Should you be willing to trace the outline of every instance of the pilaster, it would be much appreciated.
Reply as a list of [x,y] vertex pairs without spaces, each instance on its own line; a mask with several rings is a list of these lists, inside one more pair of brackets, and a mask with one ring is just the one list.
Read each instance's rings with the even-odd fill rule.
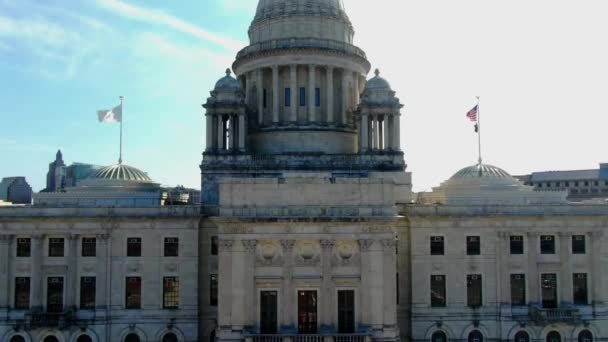
[[369,138],[368,134],[369,122],[369,116],[366,114],[362,114],[361,117],[360,129],[361,133],[360,143],[361,147],[361,152],[365,153],[366,152],[368,151],[369,147]]
[[208,114],[206,116],[206,151],[210,153],[213,149],[213,116]]
[[284,259],[283,272],[283,282],[282,291],[283,301],[281,307],[281,314],[280,318],[281,333],[293,333],[297,332],[296,326],[295,307],[296,304],[292,287],[293,263],[293,249],[295,244],[295,240],[281,240],[281,244],[283,248]]
[[43,248],[45,236],[41,234],[31,236],[32,267],[31,272],[31,298],[32,300],[30,305],[32,309],[41,309],[43,305],[42,296],[42,289],[43,283],[42,274],[42,270]]
[[6,234],[0,234],[0,313],[3,309],[7,309],[10,305],[9,293],[11,278],[10,272],[11,258],[12,257],[11,248],[14,239],[14,235]]
[[590,234],[591,240],[591,266],[592,272],[591,277],[592,287],[592,301],[595,306],[604,304],[608,299],[605,290],[605,285],[606,273],[603,269],[602,261],[604,258],[602,251],[604,235],[605,235],[603,231],[595,231]]
[[97,252],[96,289],[96,306],[103,309],[109,307],[108,297],[110,282],[110,274],[109,265],[110,261],[109,252],[109,234],[96,234]]
[[273,106],[272,123],[276,125],[279,123],[279,114],[280,110],[279,105],[279,65],[272,65],[272,74]]
[[322,296],[321,329],[321,333],[332,333],[334,329],[335,325],[333,321],[334,304],[336,301],[332,277],[332,272],[331,259],[332,251],[335,245],[335,240],[324,239],[320,241],[322,249],[323,274],[322,283]]
[[326,73],[327,71],[327,100],[326,98],[327,106],[327,122],[330,126],[335,124],[334,111],[334,68],[331,66],[327,66]]
[[291,95],[291,113],[289,121],[293,124],[297,123],[298,119],[298,110],[299,106],[298,97],[299,90],[298,92],[297,73],[297,64],[290,64],[290,81]]
[[529,298],[529,302],[533,304],[539,304],[540,302],[539,286],[540,276],[538,272],[538,263],[537,259],[538,255],[539,238],[540,234],[536,232],[531,232],[527,234],[528,246],[527,244],[528,268],[527,280],[529,284],[528,288],[530,293]]
[[[228,271],[224,271],[218,273],[218,325],[221,327],[231,327],[232,323],[231,317],[232,313],[232,302],[233,298],[232,293],[232,272]],[[220,239],[218,242],[218,270],[232,270],[232,249],[234,244],[234,240]]]
[[309,82],[308,87],[308,119],[309,123],[315,123],[317,119],[316,116],[316,65],[310,64],[308,67],[309,74],[308,79]]
[[383,293],[384,291],[383,306],[384,310],[383,315],[384,316],[383,323],[385,327],[397,326],[397,319],[396,315],[397,311],[396,305],[397,301],[396,294],[396,273],[397,269],[396,254],[396,239],[384,239],[379,241],[381,242],[383,253],[383,272],[384,286]]
[[258,118],[258,122],[259,126],[262,126],[264,122],[264,97],[263,74],[263,69],[259,69],[256,73],[257,77],[256,85],[257,95]]
[[371,306],[374,298],[371,290],[372,276],[373,278],[372,270],[371,255],[370,250],[375,240],[369,239],[359,239],[358,242],[360,251],[361,271],[361,289],[368,289],[360,293],[361,306],[360,311],[360,323],[365,327],[370,327],[372,324],[373,315]]
[[341,112],[341,124],[347,127],[348,123],[347,113],[349,108],[348,77],[348,72],[346,69],[342,69],[341,84],[342,91]]
[[570,252],[570,247],[572,239],[573,234],[570,232],[561,232],[558,234],[560,241],[559,257],[561,266],[560,273],[561,273],[560,282],[562,289],[560,298],[562,305],[567,305],[573,303],[573,281],[572,266]]
[[68,308],[76,306],[77,301],[76,297],[77,291],[76,289],[79,287],[77,267],[78,267],[78,258],[77,243],[80,236],[76,234],[68,234],[66,240],[68,241],[67,262],[67,275],[65,283],[66,289],[66,307]]
[[257,240],[253,239],[241,241],[245,250],[245,278],[243,283],[245,287],[245,296],[246,304],[245,311],[247,315],[245,325],[248,326],[254,326],[256,322],[256,314],[255,299],[256,295],[255,290],[255,274],[256,258],[255,254],[257,247]]

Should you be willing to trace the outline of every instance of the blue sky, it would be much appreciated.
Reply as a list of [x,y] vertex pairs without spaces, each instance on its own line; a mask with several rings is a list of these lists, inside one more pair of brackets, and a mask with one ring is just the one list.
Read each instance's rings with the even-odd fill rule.
[[[481,95],[485,160],[515,174],[539,170],[591,168],[606,160],[605,128],[608,124],[608,53],[604,43],[608,31],[607,6],[604,0],[527,0],[495,1],[480,0],[376,1],[344,0],[356,30],[355,43],[366,51],[373,67],[379,67],[405,104],[402,142],[409,168],[414,174],[415,190],[425,190],[444,180],[460,168],[477,161],[476,137],[464,116],[477,95]],[[257,0],[78,0],[0,0],[0,105],[0,177],[24,175],[37,191],[43,188],[48,164],[60,147],[67,162],[86,162],[104,165],[115,163],[118,157],[118,125],[97,123],[96,110],[116,106],[119,95],[125,95],[125,162],[148,172],[151,177],[164,184],[200,187],[199,166],[204,139],[203,104],[214,84],[233,60],[235,53],[248,42],[246,34]]]

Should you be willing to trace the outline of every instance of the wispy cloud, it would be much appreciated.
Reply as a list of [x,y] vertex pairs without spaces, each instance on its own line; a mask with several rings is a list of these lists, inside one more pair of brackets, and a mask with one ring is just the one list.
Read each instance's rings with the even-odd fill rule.
[[0,138],[0,150],[18,151],[29,152],[49,152],[54,150],[50,146],[41,144],[33,143],[28,143],[20,142],[16,140],[12,139]]
[[135,6],[118,0],[98,0],[98,4],[102,7],[118,15],[135,20],[151,24],[162,25],[179,32],[187,34],[203,39],[232,51],[236,51],[245,46],[245,43],[207,30],[197,26],[191,23],[168,14],[160,10]]

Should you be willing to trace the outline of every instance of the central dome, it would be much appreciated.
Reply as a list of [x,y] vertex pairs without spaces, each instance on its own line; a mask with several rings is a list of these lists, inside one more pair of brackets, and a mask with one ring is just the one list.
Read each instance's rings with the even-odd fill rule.
[[338,17],[348,22],[348,17],[346,14],[342,0],[261,0],[258,4],[254,22],[275,17],[286,16],[299,16],[303,15],[308,16],[320,15]]
[[96,179],[105,180],[128,181],[147,183],[154,183],[154,181],[144,172],[136,168],[127,165],[121,164],[118,164],[109,166],[103,168],[96,173],[94,177]]

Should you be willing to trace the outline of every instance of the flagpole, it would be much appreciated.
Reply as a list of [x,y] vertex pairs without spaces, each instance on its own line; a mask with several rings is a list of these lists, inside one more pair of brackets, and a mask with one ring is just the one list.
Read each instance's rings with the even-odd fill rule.
[[482,163],[482,158],[481,139],[481,123],[480,116],[481,118],[480,103],[480,98],[481,97],[477,96],[477,102],[478,100],[477,107],[477,124],[478,141],[479,157],[478,162],[480,166]]
[[123,96],[120,96],[121,115],[120,120],[120,136],[119,155],[119,164],[122,164],[122,150],[123,130],[123,117],[122,113],[123,109]]

